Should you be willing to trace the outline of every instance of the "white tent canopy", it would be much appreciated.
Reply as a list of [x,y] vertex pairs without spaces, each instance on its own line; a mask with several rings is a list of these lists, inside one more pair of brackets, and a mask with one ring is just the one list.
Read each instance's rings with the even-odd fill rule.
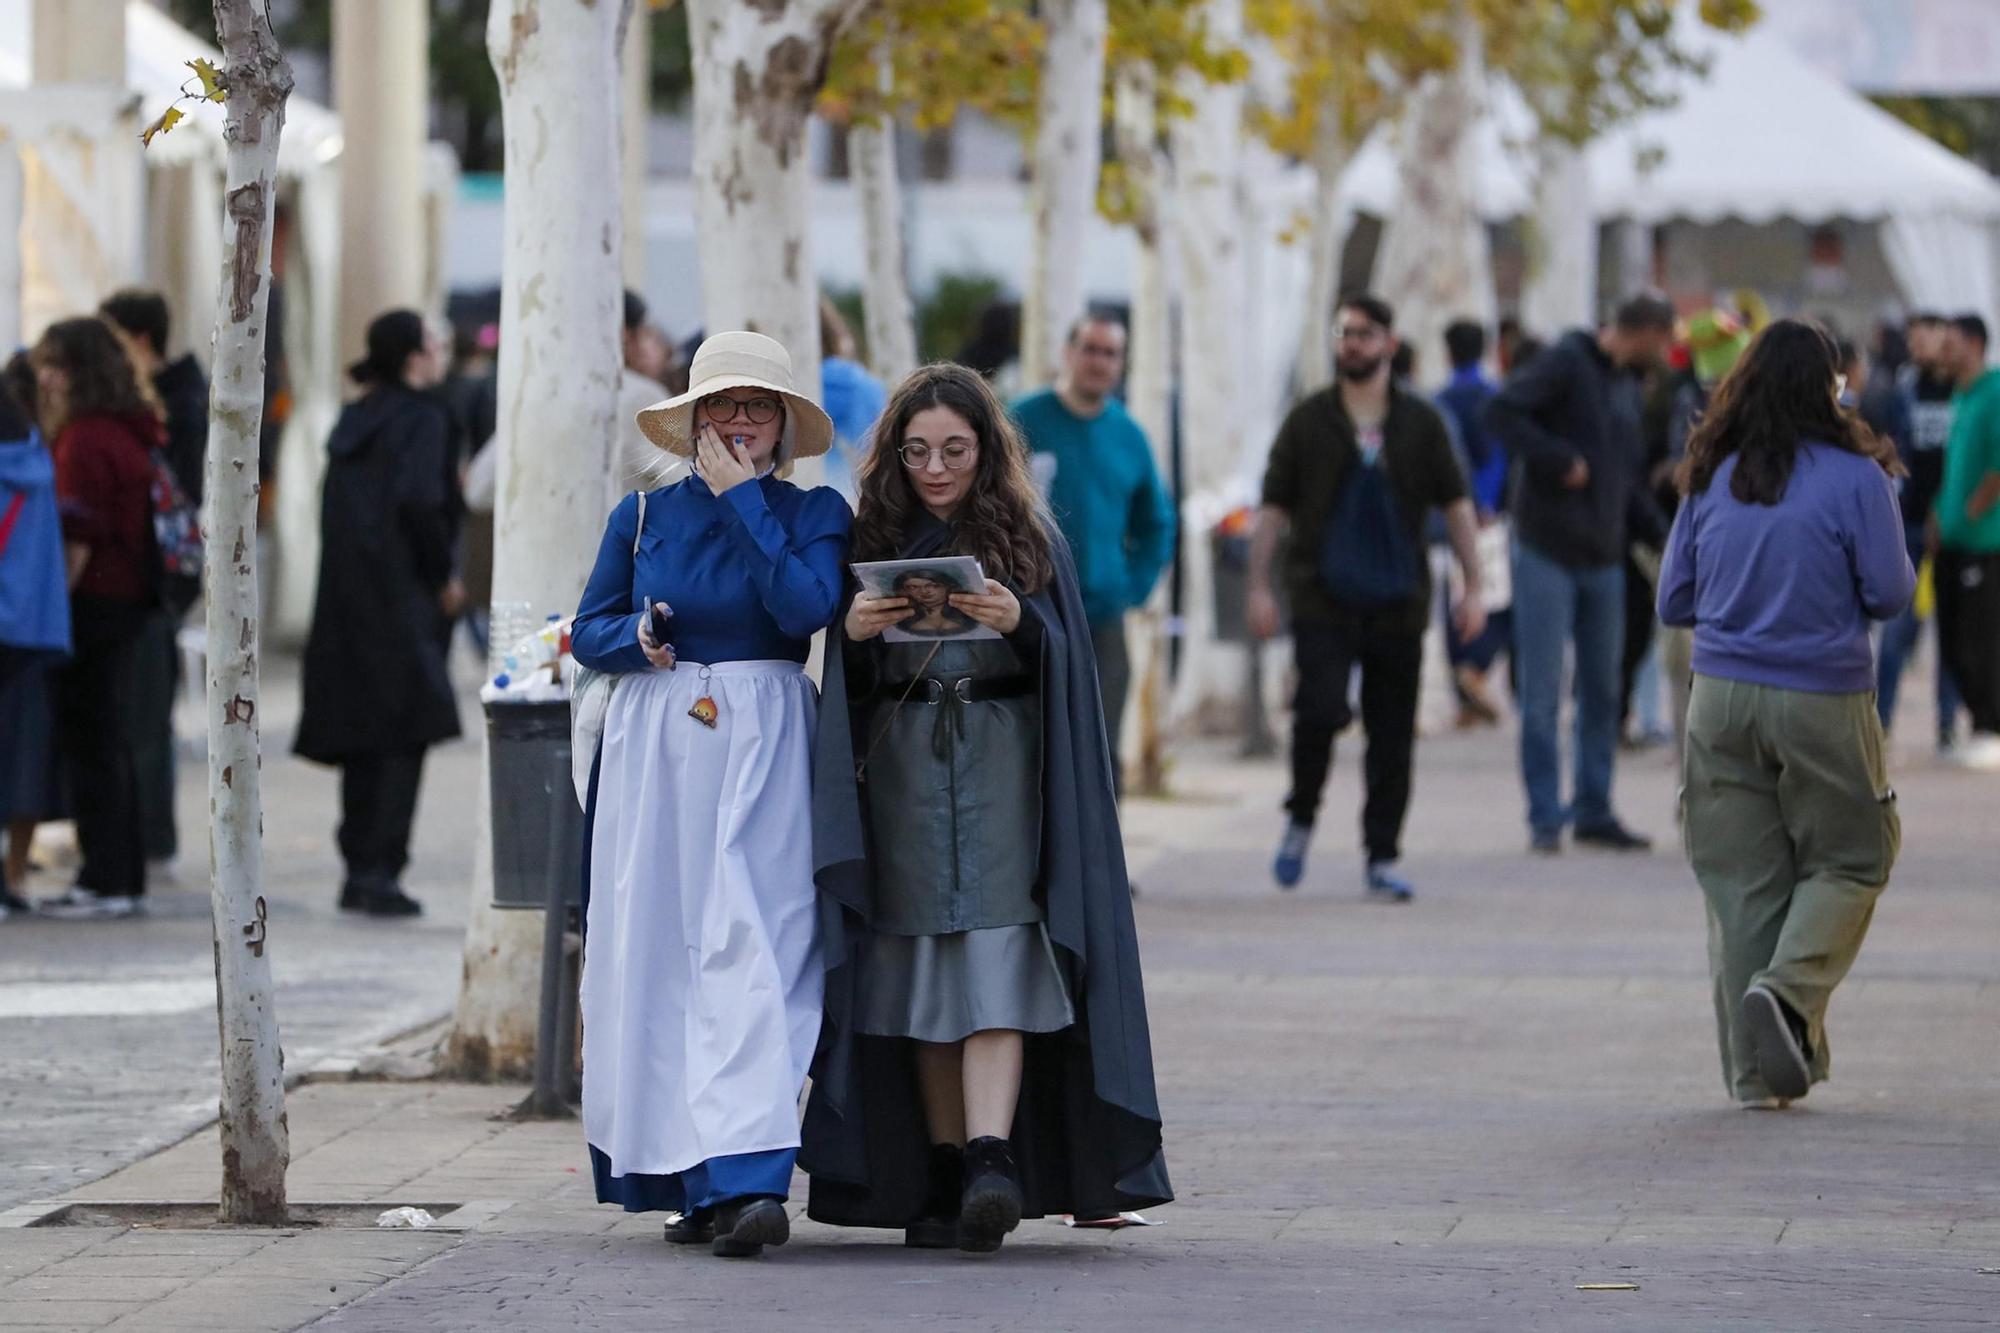
[[[1808,65],[1776,39],[1753,32],[1738,37],[1706,32],[1693,45],[1711,58],[1707,79],[1689,76],[1675,105],[1622,126],[1593,143],[1586,154],[1597,220],[1654,224],[1678,219],[1707,224],[1732,218],[1760,224],[1783,218],[1814,224],[1843,219],[1881,223],[1885,251],[1906,298],[1915,304],[1992,311],[2000,301],[1995,235],[2000,235],[2000,182]],[[1474,142],[1479,175],[1475,197],[1489,222],[1504,222],[1530,212],[1535,188],[1532,120],[1517,91],[1497,84]],[[1393,131],[1383,130],[1363,145],[1343,181],[1343,200],[1354,210],[1393,220],[1398,191]]]

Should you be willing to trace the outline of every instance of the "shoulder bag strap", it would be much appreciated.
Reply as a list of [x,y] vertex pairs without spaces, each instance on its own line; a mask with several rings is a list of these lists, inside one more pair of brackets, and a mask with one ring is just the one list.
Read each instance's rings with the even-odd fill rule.
[[869,744],[866,751],[856,766],[855,774],[857,783],[865,782],[866,768],[896,717],[916,687],[923,679],[943,643],[939,641],[934,643],[916,672],[892,708],[889,716],[878,729]]

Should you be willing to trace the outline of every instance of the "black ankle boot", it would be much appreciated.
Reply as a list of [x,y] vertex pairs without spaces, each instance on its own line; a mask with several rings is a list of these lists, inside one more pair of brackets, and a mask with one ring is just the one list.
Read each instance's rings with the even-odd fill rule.
[[964,1166],[966,1183],[961,1200],[957,1245],[961,1251],[980,1253],[998,1250],[1005,1235],[1019,1224],[1023,1206],[1023,1198],[1011,1145],[1007,1139],[989,1136],[972,1139],[965,1147]]
[[964,1152],[957,1144],[933,1144],[930,1151],[927,1194],[918,1215],[906,1228],[905,1245],[911,1248],[951,1248],[956,1244],[961,1197],[965,1181]]
[[747,1196],[726,1201],[716,1206],[710,1252],[720,1258],[747,1258],[761,1254],[765,1246],[781,1246],[789,1239],[789,1219],[782,1200],[769,1196]]

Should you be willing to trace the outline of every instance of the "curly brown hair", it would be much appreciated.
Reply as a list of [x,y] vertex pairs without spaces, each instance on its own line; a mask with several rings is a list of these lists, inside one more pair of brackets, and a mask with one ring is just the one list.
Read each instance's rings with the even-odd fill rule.
[[63,371],[68,381],[66,392],[44,395],[39,405],[45,433],[52,442],[70,421],[97,415],[120,417],[150,416],[155,422],[164,422],[164,412],[150,385],[141,378],[122,335],[102,318],[92,316],[62,320],[50,326],[30,354],[36,368],[50,367]]
[[1821,325],[1809,320],[1786,318],[1775,321],[1760,332],[1722,384],[1692,433],[1677,478],[1684,495],[1706,492],[1727,457],[1739,455],[1729,489],[1740,502],[1770,506],[1778,503],[1786,491],[1802,442],[1817,441],[1875,460],[1891,477],[1904,471],[1892,445],[1876,435],[1855,412],[1838,404],[1836,392],[1841,363],[1837,342]]
[[921,367],[899,385],[873,430],[870,448],[860,467],[859,502],[852,549],[857,560],[895,559],[904,549],[912,520],[923,505],[898,452],[913,417],[929,408],[944,408],[961,417],[971,427],[979,446],[972,485],[954,518],[954,533],[947,552],[975,557],[989,576],[1033,595],[1053,582],[1052,516],[1030,473],[1027,449],[1014,424],[985,380],[977,372],[956,363],[940,362]]

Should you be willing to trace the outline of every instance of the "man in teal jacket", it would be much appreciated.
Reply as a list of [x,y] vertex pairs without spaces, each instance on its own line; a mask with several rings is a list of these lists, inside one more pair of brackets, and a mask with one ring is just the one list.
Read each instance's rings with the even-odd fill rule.
[[1130,665],[1124,630],[1125,614],[1146,602],[1172,555],[1176,524],[1175,507],[1160,479],[1146,434],[1111,394],[1125,373],[1126,335],[1121,323],[1094,313],[1081,319],[1070,329],[1056,386],[1023,397],[1011,409],[1032,451],[1036,474],[1047,490],[1059,526],[1074,555],[1092,635],[1115,775],[1119,773],[1120,727],[1129,685]]
[[1934,570],[1940,644],[1970,712],[1973,738],[1958,754],[1964,767],[2000,772],[2000,370],[1987,365],[1987,326],[1978,315],[1964,315],[1952,321],[1948,347],[1961,381],[1945,455],[1943,483],[1935,505],[1938,548]]

